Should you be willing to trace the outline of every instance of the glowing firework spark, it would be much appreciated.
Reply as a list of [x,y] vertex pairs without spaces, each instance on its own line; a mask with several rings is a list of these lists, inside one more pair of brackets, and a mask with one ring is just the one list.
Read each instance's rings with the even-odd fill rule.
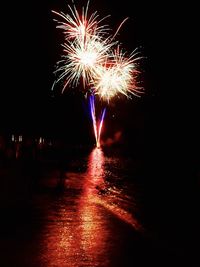
[[64,30],[65,39],[65,43],[63,45],[64,49],[63,60],[59,61],[57,69],[54,73],[58,72],[61,73],[57,81],[57,82],[65,78],[65,83],[63,88],[63,92],[68,84],[76,87],[81,77],[83,80],[83,85],[91,83],[93,80],[95,70],[98,65],[104,64],[110,52],[111,47],[117,42],[111,42],[111,37],[109,37],[107,33],[108,29],[106,25],[100,26],[99,25],[106,17],[100,20],[98,20],[97,12],[95,12],[87,19],[89,0],[86,9],[82,8],[82,16],[80,16],[75,6],[72,8],[68,6],[72,14],[71,16],[68,14],[60,13],[53,11],[56,14],[63,18],[65,22],[58,22],[57,28],[60,28]]
[[136,80],[139,73],[137,69],[137,60],[142,57],[136,57],[137,53],[138,54],[137,50],[133,51],[133,52],[128,58],[118,47],[114,52],[110,58],[110,61],[106,62],[104,66],[101,65],[96,71],[96,75],[94,85],[95,89],[95,93],[105,100],[109,101],[112,98],[120,93],[128,97],[132,94],[138,97],[141,91],[136,84]]
[[88,0],[85,10],[83,6],[82,11],[82,15],[80,16],[75,6],[76,5],[73,5],[73,9],[69,4],[68,6],[71,12],[71,16],[62,12],[51,11],[61,17],[65,21],[61,21],[55,20],[58,24],[57,28],[64,30],[65,38],[67,40],[76,39],[76,38],[80,40],[81,42],[85,40],[85,37],[90,37],[94,36],[99,38],[100,40],[106,34],[108,30],[107,25],[99,26],[100,23],[108,17],[108,16],[105,17],[100,20],[98,20],[99,15],[98,15],[96,10],[89,18],[88,16],[88,12],[89,2]]
[[114,44],[112,43],[108,43],[108,38],[100,42],[95,36],[86,38],[84,43],[77,40],[69,44],[66,43],[63,45],[65,54],[63,56],[64,59],[59,62],[60,67],[55,72],[62,72],[57,81],[65,78],[65,83],[63,88],[63,92],[69,83],[73,86],[77,86],[81,78],[83,79],[83,85],[91,83],[94,83],[93,79],[94,79],[97,68],[101,65],[107,60],[110,51],[110,47]]

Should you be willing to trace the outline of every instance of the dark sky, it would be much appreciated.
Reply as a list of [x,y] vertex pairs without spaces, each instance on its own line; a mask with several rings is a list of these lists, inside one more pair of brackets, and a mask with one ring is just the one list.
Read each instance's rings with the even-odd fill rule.
[[[65,95],[60,96],[58,87],[56,96],[52,97],[51,86],[54,80],[53,72],[55,63],[60,59],[62,38],[62,32],[55,28],[57,24],[53,21],[54,17],[50,10],[63,11],[68,11],[67,4],[72,2],[66,0],[34,1],[7,2],[1,5],[1,9],[5,16],[1,18],[1,45],[2,61],[0,99],[1,103],[0,116],[3,130],[46,132],[63,132],[69,134],[69,125],[80,130],[89,125],[87,110],[87,102],[79,90],[68,89]],[[184,42],[188,37],[189,32],[185,18],[186,14],[189,14],[189,8],[181,5],[174,6],[172,2],[144,1],[120,1],[92,0],[90,4],[90,12],[97,11],[101,18],[109,14],[112,16],[106,20],[114,31],[125,17],[130,17],[122,28],[118,38],[129,53],[138,46],[144,58],[141,62],[141,81],[145,89],[145,95],[139,99],[127,100],[123,98],[115,101],[109,108],[107,115],[107,120],[116,126],[115,131],[120,130],[120,125],[132,135],[138,128],[144,131],[144,124],[151,133],[150,128],[156,127],[152,134],[163,127],[167,130],[177,127],[176,120],[183,120],[181,112],[185,112],[185,92],[182,87],[183,83],[184,58],[186,43]],[[86,1],[77,1],[77,9],[85,5]]]

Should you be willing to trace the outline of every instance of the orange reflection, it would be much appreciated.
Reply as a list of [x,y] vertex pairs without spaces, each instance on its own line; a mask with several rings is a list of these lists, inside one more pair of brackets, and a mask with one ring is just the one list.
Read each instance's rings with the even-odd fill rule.
[[[83,192],[80,198],[79,207],[79,211],[81,222],[81,246],[86,253],[89,262],[93,262],[93,267],[95,262],[100,264],[102,260],[101,255],[106,253],[108,237],[107,220],[105,212],[97,203],[96,198],[98,198],[98,186],[104,182],[104,177],[105,173],[104,168],[104,157],[103,153],[101,149],[95,148],[91,153],[88,160],[88,169],[85,176],[83,187]],[[104,262],[97,266],[105,266],[105,258],[102,258]]]
[[[122,193],[116,189],[116,193],[113,189],[106,188],[105,177],[105,157],[101,149],[95,148],[88,157],[88,167],[86,173],[68,173],[66,182],[68,187],[66,194],[59,199],[54,200],[53,204],[47,213],[45,220],[46,225],[41,238],[41,244],[42,248],[39,261],[43,267],[60,266],[64,267],[67,266],[73,267],[82,266],[88,267],[103,266],[109,266],[109,259],[108,255],[112,249],[115,242],[112,225],[110,217],[111,214],[132,225],[135,229],[139,230],[140,226],[133,216],[127,212],[119,205],[119,196],[123,197]],[[101,188],[105,188],[108,193],[100,194]]]
[[45,228],[41,239],[42,247],[42,252],[39,260],[44,267],[63,266],[61,267],[68,266],[72,267],[83,266],[91,267],[100,266],[109,266],[108,259],[104,256],[108,248],[108,241],[109,235],[107,227],[108,223],[105,215],[105,211],[97,206],[95,199],[98,192],[96,186],[103,182],[104,174],[104,157],[103,152],[99,149],[94,149],[88,159],[88,168],[87,172],[82,174],[78,173],[68,173],[67,183],[69,191],[67,194],[72,190],[79,192],[81,189],[81,193],[74,194],[63,196],[58,203],[54,203],[54,209],[50,209],[50,211],[47,215]]
[[[106,188],[105,181],[105,173],[104,164],[105,160],[103,152],[101,149],[95,148],[92,152],[89,157],[89,161],[88,170],[86,175],[86,179],[84,183],[84,189],[85,193],[84,197],[88,199],[87,201],[103,207],[108,211],[113,213],[116,216],[127,223],[131,224],[136,230],[142,230],[141,226],[138,222],[132,215],[132,214],[128,212],[119,205],[118,201],[119,197],[124,197],[120,191],[114,190],[110,188]],[[108,193],[100,196],[98,193],[100,189],[104,190],[105,187]]]
[[105,174],[104,167],[104,156],[103,151],[99,148],[95,148],[91,153],[89,156],[88,161],[88,167],[87,171],[85,175],[84,186],[84,196],[91,197],[93,197],[93,194],[97,193],[97,188],[99,185],[104,183],[104,178]]

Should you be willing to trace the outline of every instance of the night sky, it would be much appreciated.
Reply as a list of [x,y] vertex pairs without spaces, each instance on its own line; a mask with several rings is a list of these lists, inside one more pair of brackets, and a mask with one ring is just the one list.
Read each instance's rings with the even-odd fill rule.
[[[1,50],[2,56],[1,64],[2,68],[1,73],[0,109],[1,131],[57,135],[74,136],[78,133],[87,139],[90,124],[87,104],[80,87],[76,89],[67,89],[63,95],[60,94],[63,85],[59,85],[53,95],[50,88],[55,78],[53,74],[55,64],[60,58],[62,51],[61,44],[63,40],[62,32],[57,28],[51,10],[68,12],[67,4],[72,2],[63,0],[37,1],[27,1],[9,2],[2,4],[1,10],[6,15],[1,18]],[[112,135],[114,131],[122,130],[126,137],[132,140],[132,136],[145,135],[156,140],[157,137],[170,138],[170,135],[178,134],[184,126],[183,133],[191,122],[186,115],[187,111],[186,107],[192,100],[192,94],[187,94],[185,90],[188,73],[185,69],[186,42],[191,34],[186,17],[190,12],[189,7],[182,4],[176,6],[169,1],[165,3],[157,3],[157,1],[104,1],[91,0],[89,11],[93,12],[97,10],[100,17],[112,15],[106,20],[114,31],[125,17],[130,17],[120,31],[118,38],[129,53],[138,46],[144,58],[140,62],[141,74],[141,82],[145,90],[145,95],[138,99],[134,98],[130,101],[122,97],[114,101],[109,107],[106,120],[112,127],[107,128],[106,135]],[[76,5],[78,9],[85,5],[86,1],[77,1]]]

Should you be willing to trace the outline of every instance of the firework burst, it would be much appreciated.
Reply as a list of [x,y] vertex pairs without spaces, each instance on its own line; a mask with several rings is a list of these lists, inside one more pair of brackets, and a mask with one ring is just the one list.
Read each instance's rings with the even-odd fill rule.
[[97,37],[101,40],[103,36],[107,35],[109,29],[107,25],[100,25],[104,19],[105,21],[105,19],[110,16],[107,16],[99,20],[99,16],[96,11],[89,16],[88,17],[88,12],[89,2],[88,0],[86,7],[86,8],[82,7],[82,13],[80,16],[74,4],[72,8],[69,4],[68,7],[72,15],[61,12],[51,11],[63,19],[63,21],[61,21],[54,19],[57,23],[58,24],[57,28],[59,28],[63,30],[64,31],[64,35],[66,40],[70,40],[79,39],[80,42],[84,42],[85,38],[95,36],[96,39]]
[[137,66],[137,61],[142,58],[138,54],[138,49],[134,50],[128,57],[126,52],[119,48],[118,42],[114,40],[119,30],[127,19],[124,19],[119,26],[113,36],[108,34],[109,30],[110,30],[107,25],[101,25],[102,21],[109,16],[99,19],[99,16],[96,11],[89,16],[88,13],[89,1],[88,1],[85,9],[83,6],[81,15],[80,16],[74,4],[73,7],[68,5],[71,15],[60,12],[52,11],[62,19],[62,21],[54,20],[58,23],[57,28],[63,29],[64,35],[63,54],[61,60],[57,63],[57,67],[55,73],[58,77],[54,84],[62,80],[64,83],[62,93],[68,85],[74,87],[78,86],[79,83],[82,79],[84,90],[86,87],[86,95],[88,92],[90,96],[89,101],[91,114],[96,142],[98,148],[100,145],[100,139],[102,127],[105,115],[105,108],[100,117],[99,124],[97,124],[95,109],[94,95],[100,96],[99,98],[108,102],[116,96],[121,94],[131,99],[131,95],[140,96],[141,90],[137,85],[137,80],[139,73]]
[[103,65],[109,56],[110,50],[114,43],[109,43],[109,39],[102,40],[100,43],[99,39],[95,36],[90,37],[86,37],[84,42],[81,42],[77,39],[70,43],[66,43],[62,46],[64,47],[63,53],[64,51],[63,59],[58,62],[58,67],[55,73],[57,72],[61,73],[57,81],[57,82],[64,79],[65,81],[63,89],[63,92],[68,84],[72,86],[77,86],[82,77],[84,88],[86,84],[94,83],[94,79],[96,71],[99,66]]
[[96,70],[96,74],[94,86],[96,94],[100,96],[103,100],[107,100],[109,102],[113,97],[117,95],[122,94],[128,97],[132,94],[136,96],[139,96],[141,92],[140,88],[136,84],[137,79],[139,72],[137,69],[137,62],[141,57],[138,56],[138,52],[136,49],[128,58],[125,52],[123,52],[118,47],[110,56],[106,63],[100,66]]
[[58,61],[57,67],[55,73],[59,73],[57,81],[64,80],[63,92],[68,85],[77,86],[81,78],[84,86],[92,82],[96,68],[104,63],[109,55],[111,48],[117,42],[113,42],[111,37],[108,34],[108,29],[107,25],[100,25],[103,20],[109,16],[107,16],[100,20],[98,20],[98,16],[97,12],[92,13],[92,15],[88,18],[88,10],[89,0],[86,7],[82,9],[82,15],[80,16],[75,6],[72,7],[68,6],[71,12],[71,15],[57,12],[53,11],[53,12],[61,17],[64,21],[60,22],[56,20],[58,24],[57,28],[64,30],[65,42],[63,45],[63,53],[62,60]]

